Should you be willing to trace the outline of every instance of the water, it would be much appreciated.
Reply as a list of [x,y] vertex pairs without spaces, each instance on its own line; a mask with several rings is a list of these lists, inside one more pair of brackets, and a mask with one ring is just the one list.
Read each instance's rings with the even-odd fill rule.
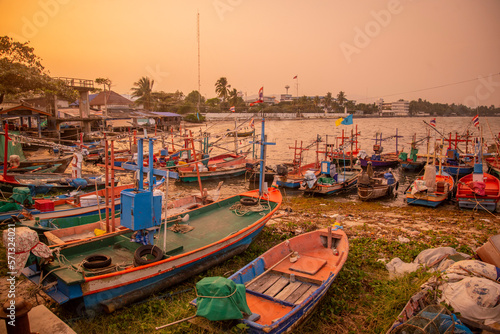
[[[266,120],[266,127],[267,141],[277,144],[267,146],[267,165],[275,165],[293,160],[294,150],[289,148],[294,146],[297,139],[299,147],[302,140],[303,147],[307,147],[316,140],[318,134],[324,140],[319,146],[320,150],[324,150],[324,142],[327,138],[329,143],[335,143],[335,137],[341,137],[343,128],[346,136],[356,129],[360,132],[358,139],[358,149],[364,149],[370,156],[373,152],[372,148],[376,134],[382,133],[383,139],[395,135],[398,130],[398,149],[408,153],[413,135],[417,134],[417,140],[426,136],[428,127],[423,121],[429,122],[432,118],[354,118],[354,125],[342,125],[335,127],[335,119],[290,120]],[[212,122],[191,128],[195,137],[201,130],[208,131],[211,135],[210,143],[219,140],[213,150],[213,154],[225,152],[221,147],[225,147],[230,150],[234,150],[234,138],[229,137],[221,139],[221,134],[230,129],[234,129],[235,124],[234,120]],[[479,130],[471,124],[472,117],[436,117],[436,129],[448,137],[449,132],[462,134],[468,129],[474,137],[479,135]],[[395,206],[407,205],[404,202],[404,191],[417,175],[413,173],[404,173],[399,168],[395,171],[399,179],[399,186],[396,198],[381,199],[384,205]],[[254,188],[244,177],[225,179],[221,192],[221,196],[228,196]],[[480,122],[484,129],[483,136],[487,144],[493,144],[493,137],[500,132],[500,118],[480,118]],[[178,197],[193,193],[199,193],[199,183],[170,182],[169,192],[171,197]],[[357,195],[355,190],[346,194],[331,196],[330,199],[338,201],[357,201]],[[316,161],[316,143],[303,153],[305,163]],[[394,152],[396,148],[396,138],[383,141],[384,152]],[[253,139],[249,138],[239,138],[238,145],[239,149],[247,150],[253,147],[249,142]],[[203,187],[209,190],[216,187],[219,180],[203,181]],[[293,196],[301,196],[301,192],[287,189],[286,194]],[[255,118],[255,127],[258,135],[261,130],[261,121]],[[419,153],[426,154],[426,140],[419,147]],[[439,137],[435,131],[431,130],[430,135]],[[249,130],[248,124],[239,131]],[[460,147],[465,148],[463,142]]]

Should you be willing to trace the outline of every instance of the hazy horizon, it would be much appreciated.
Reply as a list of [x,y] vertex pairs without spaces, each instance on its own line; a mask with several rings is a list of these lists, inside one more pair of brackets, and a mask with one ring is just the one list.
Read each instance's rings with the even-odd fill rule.
[[179,2],[155,0],[144,2],[129,0],[53,0],[25,1],[1,0],[0,10],[3,14],[0,35],[6,35],[22,42],[29,41],[51,76],[90,79],[106,76],[113,81],[112,90],[122,94],[130,94],[134,82],[146,75],[155,81],[154,89],[169,92],[181,91],[186,95],[198,88],[197,12],[200,17],[200,34],[201,94],[207,98],[215,97],[215,82],[221,77],[226,77],[230,85],[248,96],[255,96],[261,86],[266,96],[285,94],[287,84],[291,95],[297,95],[320,96],[330,92],[335,96],[342,90],[348,99],[370,103],[381,97],[388,102],[404,99],[411,100],[421,98],[433,102],[463,104],[473,107],[477,105],[500,106],[500,39],[496,36],[500,28],[500,2],[496,0],[473,1],[469,0],[406,0],[342,2],[262,1],[224,0]]

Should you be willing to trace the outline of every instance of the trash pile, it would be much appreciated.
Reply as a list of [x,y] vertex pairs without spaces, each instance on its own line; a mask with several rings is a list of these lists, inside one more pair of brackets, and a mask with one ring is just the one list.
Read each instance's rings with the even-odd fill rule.
[[[440,275],[432,278],[422,285],[422,290],[410,300],[388,333],[431,333],[434,325],[443,330],[436,333],[472,333],[468,328],[476,328],[487,330],[492,333],[500,333],[500,234],[489,238],[488,242],[476,250],[479,260],[474,259],[467,255],[458,252],[450,247],[435,248],[424,250],[410,263],[406,263],[396,257],[386,264],[391,277],[395,277],[424,268],[431,271],[440,273]],[[444,304],[452,308],[455,313],[446,315],[442,312],[425,312],[424,308],[426,303],[435,305]]]

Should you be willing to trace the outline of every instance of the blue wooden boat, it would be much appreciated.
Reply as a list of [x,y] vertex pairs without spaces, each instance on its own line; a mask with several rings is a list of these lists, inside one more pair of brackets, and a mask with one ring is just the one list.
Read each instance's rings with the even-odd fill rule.
[[[252,313],[251,317],[237,320],[247,326],[247,333],[279,333],[292,332],[298,328],[301,324],[313,311],[324,297],[345,263],[348,256],[349,248],[347,236],[343,230],[338,228],[334,230],[330,228],[318,230],[300,235],[285,241],[269,250],[233,274],[228,278],[238,284],[244,284],[246,288],[246,301]],[[197,305],[197,300],[193,300],[193,304]]]

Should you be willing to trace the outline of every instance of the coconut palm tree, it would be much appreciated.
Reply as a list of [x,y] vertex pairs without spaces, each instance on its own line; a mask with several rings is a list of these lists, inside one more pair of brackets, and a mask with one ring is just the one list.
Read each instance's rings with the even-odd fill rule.
[[154,84],[154,80],[151,80],[147,77],[141,77],[138,81],[134,83],[134,87],[132,89],[132,96],[138,98],[137,101],[144,104],[146,110],[150,110],[151,106],[152,88]]
[[216,88],[215,90],[219,98],[222,98],[222,102],[225,102],[228,96],[229,92],[228,86],[228,82],[226,77],[222,77],[216,82],[215,86]]
[[340,91],[337,96],[337,101],[340,107],[343,107],[345,102],[346,102],[346,97],[344,92],[342,91]]
[[332,94],[333,93],[329,92],[325,95],[324,100],[325,107],[328,109],[326,110],[329,110],[332,102]]

